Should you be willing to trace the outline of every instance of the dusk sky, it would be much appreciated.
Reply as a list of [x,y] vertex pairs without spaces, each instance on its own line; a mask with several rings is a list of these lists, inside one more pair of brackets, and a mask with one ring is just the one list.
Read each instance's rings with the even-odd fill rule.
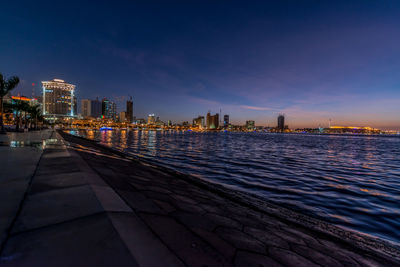
[[0,21],[0,72],[8,76],[17,75],[23,81],[13,93],[32,94],[32,83],[36,84],[36,95],[41,93],[40,81],[58,78],[77,85],[78,100],[85,98],[107,97],[116,101],[120,111],[125,109],[124,101],[131,95],[134,100],[134,116],[144,118],[151,112],[163,120],[182,121],[210,112],[229,114],[233,123],[242,124],[247,120],[256,120],[256,125],[275,126],[278,113],[285,113],[290,128],[327,126],[330,117],[335,125],[373,126],[381,128],[400,129],[400,1],[215,1],[141,1],[136,4],[116,1],[84,3],[80,1],[68,1],[61,5],[58,1],[2,1]]

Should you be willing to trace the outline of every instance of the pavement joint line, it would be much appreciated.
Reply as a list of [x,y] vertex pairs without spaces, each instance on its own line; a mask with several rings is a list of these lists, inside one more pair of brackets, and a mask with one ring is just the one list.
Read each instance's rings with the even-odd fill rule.
[[53,227],[69,223],[92,217],[93,217],[104,214],[106,215],[111,212],[103,211],[99,211],[101,212],[96,212],[91,214],[85,215],[78,217],[55,223],[50,224],[37,227],[29,229],[16,232],[10,234],[10,237],[18,236],[24,234],[32,232],[39,231],[44,229]]

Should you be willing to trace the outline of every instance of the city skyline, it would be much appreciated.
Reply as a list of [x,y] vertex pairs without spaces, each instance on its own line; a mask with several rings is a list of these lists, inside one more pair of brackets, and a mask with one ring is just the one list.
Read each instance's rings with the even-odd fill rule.
[[[154,113],[163,120],[190,121],[198,115],[205,116],[207,112],[229,114],[231,123],[244,125],[247,120],[254,120],[257,126],[275,126],[277,114],[284,113],[287,124],[292,128],[327,126],[331,118],[334,125],[368,126],[385,129],[400,129],[399,50],[400,41],[398,12],[400,3],[392,0],[384,3],[351,1],[319,4],[315,2],[283,4],[275,3],[256,3],[251,7],[242,7],[239,3],[212,4],[212,8],[199,4],[131,4],[118,7],[99,3],[93,11],[88,4],[71,3],[64,6],[23,2],[4,4],[3,26],[0,32],[6,39],[0,45],[0,68],[7,76],[18,75],[22,84],[12,92],[31,96],[32,83],[36,83],[36,96],[41,94],[40,82],[57,78],[76,84],[77,101],[107,97],[117,103],[118,112],[124,111],[126,99],[132,95],[135,117],[146,119],[148,114]],[[76,14],[76,21],[72,22],[64,19],[70,13]],[[50,12],[56,8],[58,12]]]

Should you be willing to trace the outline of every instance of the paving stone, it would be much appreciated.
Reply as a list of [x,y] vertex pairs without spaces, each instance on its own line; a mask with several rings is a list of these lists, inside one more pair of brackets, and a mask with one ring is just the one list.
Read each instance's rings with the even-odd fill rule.
[[216,223],[209,219],[207,217],[200,214],[196,214],[182,211],[177,211],[170,214],[173,217],[178,221],[185,225],[189,227],[194,227],[210,231],[212,231],[217,225]]
[[173,199],[174,198],[179,201],[180,201],[193,205],[197,205],[197,202],[194,200],[188,197],[187,197],[180,195],[175,195],[177,194],[173,195]]
[[190,229],[195,232],[198,235],[204,240],[205,240],[220,253],[224,256],[230,261],[234,259],[233,258],[235,252],[235,248],[230,244],[226,241],[220,238],[219,236],[212,232],[199,228],[194,227]]
[[236,256],[235,258],[234,265],[238,267],[279,267],[283,266],[271,258],[267,256],[255,253],[253,253],[245,251],[238,251]]
[[171,203],[176,207],[181,210],[188,212],[202,214],[206,213],[206,211],[198,205],[196,204],[191,204],[184,202],[176,200],[172,200],[172,202]]
[[266,249],[265,245],[253,237],[249,235],[235,229],[231,228],[218,227],[215,231],[216,234],[223,239],[234,245],[236,248],[244,250],[257,252],[260,253],[266,253]]
[[147,185],[146,190],[157,192],[158,192],[166,194],[170,194],[172,193],[171,191],[161,187],[157,186],[148,186]]
[[10,238],[0,258],[0,265],[4,267],[9,266],[115,266],[139,266],[131,255],[126,247],[121,240],[119,235],[106,215],[96,215],[48,227],[33,231],[21,233]]
[[230,265],[225,258],[218,253],[214,249],[174,220],[168,217],[148,214],[140,214],[140,215],[152,229],[163,241],[171,249],[189,266],[228,266]]
[[105,211],[116,212],[132,212],[132,210],[117,194],[113,189],[107,186],[103,186],[91,185],[91,187],[102,205]]
[[211,205],[200,203],[199,206],[200,207],[210,213],[221,214],[223,214],[223,210],[216,205]]
[[153,266],[157,267],[161,265],[166,267],[169,266],[184,266],[184,264],[177,258],[173,252],[169,250],[153,232],[151,232],[150,228],[141,221],[135,214],[119,213],[111,213],[109,216],[112,222],[122,239],[137,262],[141,266]]
[[242,225],[238,222],[230,218],[216,214],[212,213],[208,213],[204,215],[204,216],[208,218],[214,222],[219,226],[223,226],[225,227],[232,228],[240,230],[242,229]]
[[273,230],[271,231],[264,230],[246,226],[244,229],[244,232],[252,236],[263,243],[268,246],[272,246],[277,247],[288,249],[290,248],[289,243],[283,239],[273,234]]
[[44,174],[46,175],[36,175],[34,181],[32,185],[29,193],[32,194],[44,192],[52,190],[81,185],[87,184],[86,173],[80,172],[73,172],[69,173],[62,173],[50,175]]
[[281,263],[287,266],[304,267],[310,267],[319,266],[301,256],[295,253],[288,250],[277,248],[272,247],[268,249],[270,256],[280,263]]
[[311,234],[304,232],[301,230],[297,229],[293,227],[292,228],[286,227],[281,227],[282,230],[289,233],[293,234],[294,236],[298,236],[302,238],[302,240],[306,242],[306,243],[310,245],[313,244],[319,244],[319,243]]
[[12,232],[24,231],[70,220],[85,216],[91,215],[96,213],[103,212],[104,210],[97,198],[90,187],[91,186],[80,186],[76,187],[54,190],[28,196],[26,200],[20,215],[18,218]]
[[294,234],[280,230],[275,229],[274,232],[275,235],[281,238],[290,243],[292,243],[302,245],[307,245],[304,241],[301,236],[295,236]]
[[165,214],[167,213],[158,206],[149,198],[145,195],[139,192],[133,191],[118,190],[118,192],[121,196],[129,205],[132,208],[136,211],[140,211],[145,212],[160,214]]
[[41,163],[38,167],[36,171],[36,175],[50,175],[63,173],[67,173],[76,172],[80,171],[79,167],[73,164],[72,164],[68,161],[69,157],[55,164],[43,164]]
[[170,203],[158,200],[153,200],[153,202],[154,202],[162,209],[167,213],[169,213],[177,210],[176,209],[176,208],[170,204]]
[[342,264],[328,255],[323,254],[319,252],[318,251],[305,246],[293,244],[292,247],[293,251],[300,255],[301,255],[317,264],[324,266],[343,266]]

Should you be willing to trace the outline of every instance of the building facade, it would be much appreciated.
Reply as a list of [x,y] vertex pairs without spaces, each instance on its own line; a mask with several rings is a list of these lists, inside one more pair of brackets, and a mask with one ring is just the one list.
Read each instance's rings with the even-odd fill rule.
[[116,119],[116,111],[117,113],[116,103],[113,102],[105,98],[102,101],[102,117],[106,119],[110,119],[115,121]]
[[280,114],[277,119],[277,129],[282,132],[284,131],[285,127],[285,118],[283,114]]
[[193,124],[191,124],[195,127],[197,127],[201,129],[204,128],[204,116],[198,116],[198,117],[193,119]]
[[54,79],[50,81],[42,81],[43,97],[43,115],[45,119],[52,120],[64,118],[72,118],[76,117],[77,113],[77,100],[75,94],[75,85],[67,83],[63,80],[59,79]]
[[132,123],[133,121],[133,104],[132,97],[130,97],[130,101],[129,99],[126,103],[126,119],[128,123]]
[[224,122],[223,120],[224,126],[225,128],[229,126],[229,115],[224,115]]
[[217,112],[215,115],[211,115],[209,111],[207,114],[206,123],[207,129],[211,129],[211,130],[220,128],[219,127],[219,115]]
[[81,102],[81,113],[84,118],[92,117],[93,118],[100,118],[102,114],[102,104],[97,98],[96,100],[82,99]]
[[154,125],[156,123],[155,114],[150,114],[149,113],[148,118],[147,124],[152,125]]
[[247,121],[246,122],[246,126],[247,130],[254,130],[256,128],[255,125],[255,121],[253,120],[249,120]]

